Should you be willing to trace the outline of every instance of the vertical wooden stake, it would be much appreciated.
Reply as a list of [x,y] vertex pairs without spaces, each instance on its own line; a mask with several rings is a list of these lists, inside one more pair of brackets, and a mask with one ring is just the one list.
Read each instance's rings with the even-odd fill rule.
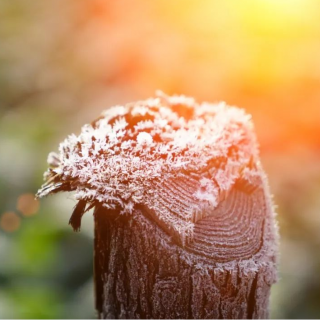
[[255,135],[249,117],[240,109],[222,104],[197,103],[194,99],[181,96],[169,97],[161,93],[155,98],[109,109],[97,120],[83,127],[80,136],[70,135],[60,146],[60,155],[50,154],[48,160],[50,167],[45,175],[46,182],[38,192],[39,197],[62,191],[75,191],[75,198],[79,200],[69,221],[76,232],[81,226],[81,216],[94,206],[95,233],[94,248],[94,274],[97,312],[100,318],[268,318],[270,287],[276,280],[277,248],[278,233],[274,217],[274,213],[265,175],[261,167]]

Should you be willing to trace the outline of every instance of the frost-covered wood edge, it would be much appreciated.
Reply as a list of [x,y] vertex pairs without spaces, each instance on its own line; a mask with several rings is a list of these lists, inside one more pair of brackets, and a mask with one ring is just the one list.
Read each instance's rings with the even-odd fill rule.
[[71,135],[60,145],[59,154],[51,153],[48,158],[49,168],[45,175],[46,182],[38,192],[39,197],[62,191],[74,191],[78,202],[69,222],[75,230],[80,230],[82,214],[95,206],[95,276],[97,307],[100,317],[202,318],[254,318],[267,317],[270,286],[276,279],[277,233],[272,206],[265,176],[260,164],[256,139],[250,118],[243,110],[222,104],[197,103],[194,99],[181,96],[168,97],[161,93],[156,98],[111,108],[105,111],[100,118],[83,127],[80,136]]
[[[260,245],[259,251],[246,259],[234,260],[232,256],[224,256],[231,261],[218,263],[211,259],[201,256],[201,252],[195,253],[178,245],[174,239],[153,221],[148,216],[141,207],[133,216],[120,216],[116,213],[102,207],[95,209],[95,266],[96,306],[100,318],[217,318],[231,319],[244,318],[269,318],[269,298],[271,285],[276,281],[276,235],[271,202],[265,185],[261,184],[252,194],[246,194],[241,185],[236,186],[225,201],[230,201],[230,208],[235,206],[234,215],[243,215],[237,209],[247,209],[252,214],[261,214],[265,217],[259,237],[255,239]],[[235,251],[240,250],[244,243],[239,243]],[[253,211],[260,206],[262,210]],[[213,224],[218,225],[216,220]]]

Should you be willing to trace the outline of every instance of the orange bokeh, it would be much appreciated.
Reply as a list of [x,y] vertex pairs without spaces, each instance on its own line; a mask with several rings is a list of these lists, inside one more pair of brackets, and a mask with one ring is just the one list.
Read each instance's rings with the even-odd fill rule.
[[13,232],[19,229],[21,223],[20,218],[16,213],[12,212],[6,212],[2,214],[0,218],[0,225],[3,230],[7,232]]
[[35,197],[33,194],[28,193],[20,195],[17,201],[17,210],[18,210],[25,216],[30,216],[34,215],[38,212],[39,208],[39,202]]

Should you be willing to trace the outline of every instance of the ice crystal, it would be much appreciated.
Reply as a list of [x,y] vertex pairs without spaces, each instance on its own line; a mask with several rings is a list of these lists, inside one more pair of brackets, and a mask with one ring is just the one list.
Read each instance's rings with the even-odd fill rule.
[[192,234],[193,224],[204,215],[199,213],[199,206],[190,207],[180,222],[163,209],[155,208],[161,205],[155,186],[167,181],[183,178],[201,173],[202,177],[193,195],[195,203],[204,203],[213,207],[217,206],[220,200],[242,175],[248,180],[254,180],[254,165],[257,161],[258,151],[250,117],[242,109],[228,106],[224,103],[197,103],[194,99],[183,96],[167,96],[159,92],[157,97],[121,106],[116,106],[104,111],[101,116],[90,124],[84,125],[79,135],[70,135],[60,145],[58,154],[50,153],[48,159],[49,168],[45,174],[46,182],[38,192],[39,198],[60,191],[75,191],[75,198],[80,201],[85,201],[90,206],[101,205],[110,209],[118,209],[121,214],[133,214],[136,205],[141,204],[153,209],[160,219],[183,238]]

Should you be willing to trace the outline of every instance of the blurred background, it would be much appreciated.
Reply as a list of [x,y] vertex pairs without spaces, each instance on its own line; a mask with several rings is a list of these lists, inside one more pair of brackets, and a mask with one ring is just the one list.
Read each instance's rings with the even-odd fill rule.
[[281,235],[280,282],[272,288],[271,316],[275,318],[320,318],[320,51],[320,2],[316,0],[244,0],[240,1],[188,0],[118,1],[96,0],[10,0],[0,0],[0,318],[86,318],[95,316],[92,275],[93,231],[92,214],[85,215],[81,232],[75,234],[67,224],[75,202],[65,193],[36,202],[33,195],[42,183],[42,176],[47,167],[47,153],[58,150],[58,144],[69,134],[79,132],[82,125],[89,122],[110,106],[153,96],[157,88],[169,94],[177,93],[193,96],[200,101],[225,101],[229,104],[240,106],[252,114],[261,148],[262,161],[268,176],[277,209]]

